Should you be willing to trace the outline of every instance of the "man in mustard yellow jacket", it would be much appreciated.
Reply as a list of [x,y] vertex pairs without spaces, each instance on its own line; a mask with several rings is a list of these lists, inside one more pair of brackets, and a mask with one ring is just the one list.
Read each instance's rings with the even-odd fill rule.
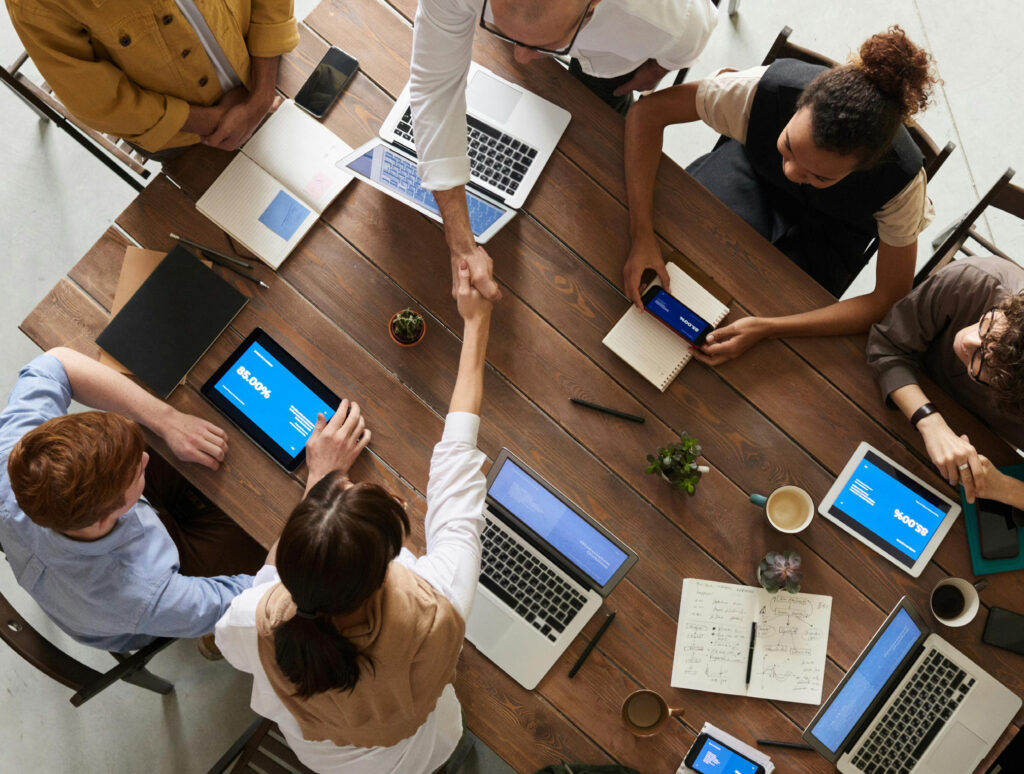
[[278,59],[298,43],[298,33],[291,0],[6,0],[11,19],[30,57],[58,97],[75,117],[98,131],[120,136],[150,153],[200,142],[228,150],[241,146],[274,104]]

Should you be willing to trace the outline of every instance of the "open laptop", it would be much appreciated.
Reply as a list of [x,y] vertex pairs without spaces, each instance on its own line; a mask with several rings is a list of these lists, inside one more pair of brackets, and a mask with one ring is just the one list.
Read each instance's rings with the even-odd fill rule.
[[962,774],[973,771],[999,738],[1022,705],[1022,700],[945,640],[930,631],[915,606],[904,596],[802,734],[805,741],[845,774]]
[[[484,244],[513,217],[522,205],[554,150],[571,117],[567,111],[472,62],[467,85],[467,149],[470,160],[470,179],[467,190],[470,224],[477,242]],[[441,217],[431,192],[423,188],[417,171],[408,82],[379,130],[380,138],[366,143],[336,165],[439,222]]]
[[525,688],[533,689],[601,606],[602,601],[637,561],[637,555],[504,448],[489,471],[481,574],[473,607],[467,623],[466,637],[479,650]]

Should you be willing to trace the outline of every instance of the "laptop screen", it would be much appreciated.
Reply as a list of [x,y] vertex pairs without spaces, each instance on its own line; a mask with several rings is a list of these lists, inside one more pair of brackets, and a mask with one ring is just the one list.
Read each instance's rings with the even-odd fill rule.
[[831,699],[827,708],[806,731],[833,753],[837,752],[861,719],[865,712],[924,632],[913,620],[907,610],[901,607],[864,653],[855,668],[845,676],[844,680]]
[[491,484],[488,495],[550,545],[599,586],[604,586],[630,557],[603,535],[582,517],[511,460],[506,460]]
[[[382,143],[378,143],[365,153],[348,164],[349,169],[385,187],[399,197],[423,207],[439,217],[440,213],[432,192],[422,187],[415,162],[401,155]],[[475,236],[479,237],[505,214],[505,210],[481,198],[467,189],[466,195],[471,228]]]

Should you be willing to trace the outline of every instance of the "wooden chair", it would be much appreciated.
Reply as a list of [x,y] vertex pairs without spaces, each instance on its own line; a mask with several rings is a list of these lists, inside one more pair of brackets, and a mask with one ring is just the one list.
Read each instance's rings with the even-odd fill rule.
[[0,67],[0,80],[19,96],[43,120],[52,122],[68,134],[137,191],[142,191],[145,182],[151,175],[151,171],[145,167],[146,157],[121,138],[99,132],[87,126],[71,115],[45,82],[38,84],[19,71],[28,60],[27,52],[22,52],[10,67]]
[[174,689],[171,683],[150,673],[145,667],[150,659],[173,642],[173,638],[160,638],[131,654],[110,652],[119,663],[104,674],[73,658],[45,638],[20,615],[3,594],[0,594],[0,638],[24,659],[52,679],[74,690],[70,700],[73,706],[78,707],[111,685],[121,680],[160,694],[168,694]]
[[953,261],[959,251],[969,255],[976,254],[964,244],[971,238],[989,253],[1012,261],[1013,259],[974,229],[974,224],[987,208],[991,206],[1024,220],[1024,189],[1010,183],[1016,171],[1009,167],[972,209],[948,227],[932,241],[934,251],[932,256],[915,277],[915,285]]

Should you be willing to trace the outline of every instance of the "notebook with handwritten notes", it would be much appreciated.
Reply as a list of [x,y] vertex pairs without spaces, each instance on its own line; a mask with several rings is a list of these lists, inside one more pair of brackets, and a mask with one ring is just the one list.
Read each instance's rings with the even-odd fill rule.
[[[692,357],[689,342],[660,322],[651,314],[632,305],[601,342],[663,392]],[[666,265],[670,278],[671,294],[707,322],[717,326],[729,312],[729,308],[676,264],[667,260]],[[651,284],[661,285],[660,279],[655,278]]]
[[[689,578],[683,581],[671,683],[674,687],[817,705],[821,702],[832,598],[824,595],[780,592],[772,594],[761,588]],[[752,659],[750,655],[752,624],[756,624]],[[749,685],[745,679],[749,660],[751,667]]]

